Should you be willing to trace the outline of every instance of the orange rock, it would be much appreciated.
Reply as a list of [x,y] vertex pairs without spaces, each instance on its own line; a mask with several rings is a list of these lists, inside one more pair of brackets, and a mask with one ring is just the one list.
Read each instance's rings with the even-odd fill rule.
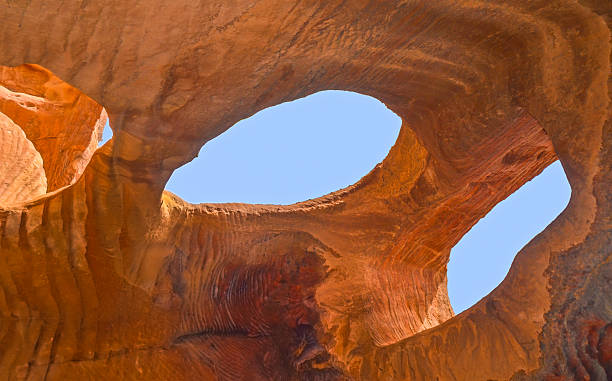
[[106,113],[100,105],[70,85],[62,81],[44,68],[34,65],[24,65],[16,68],[0,67],[0,111],[20,126],[42,157],[47,178],[48,191],[53,191],[75,182],[89,161],[99,142],[107,119]]
[[[273,1],[246,2],[91,1],[78,3],[35,0],[9,2],[0,14],[0,65],[1,174],[6,184],[0,194],[0,379],[235,380],[487,380],[606,379],[612,376],[609,352],[611,313],[612,139],[610,96],[610,1],[511,1],[315,2]],[[291,205],[189,204],[162,189],[173,170],[192,159],[205,142],[261,109],[326,89],[343,89],[375,96],[403,118],[402,130],[388,157],[355,185],[323,197]],[[446,289],[446,266],[452,246],[494,206],[559,158],[573,189],[568,209],[518,253],[503,283],[469,310],[453,317]],[[95,151],[108,110],[115,138]],[[6,165],[16,150],[23,152],[18,165]]]
[[1,157],[0,164],[0,203],[3,205],[10,205],[26,201],[46,193],[47,183],[41,156],[24,134],[20,127],[15,124],[11,119],[0,113],[0,153]]

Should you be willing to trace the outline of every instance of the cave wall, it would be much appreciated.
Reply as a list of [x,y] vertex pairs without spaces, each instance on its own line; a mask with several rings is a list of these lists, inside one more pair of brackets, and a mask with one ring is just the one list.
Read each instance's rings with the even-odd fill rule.
[[[610,122],[610,32],[612,5],[607,1],[338,1],[236,0],[220,2],[13,0],[0,7],[0,159],[0,251],[0,379],[98,380],[203,380],[605,380],[612,377],[612,192],[612,126]],[[203,144],[258,110],[327,89],[349,90],[377,97],[404,120],[399,136],[387,158],[356,184],[320,198],[291,205],[190,204],[162,189],[173,170],[192,160]],[[519,252],[504,282],[474,306],[455,317],[446,291],[446,266],[451,248],[490,209],[559,158],[573,190],[567,210]],[[97,149],[108,113],[114,137]]]

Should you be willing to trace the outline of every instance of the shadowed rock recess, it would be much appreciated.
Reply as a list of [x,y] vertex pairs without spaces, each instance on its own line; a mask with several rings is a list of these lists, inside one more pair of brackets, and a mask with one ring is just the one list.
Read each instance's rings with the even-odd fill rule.
[[[0,380],[604,380],[612,378],[612,146],[610,52],[611,1],[607,0],[443,1],[327,1],[261,0],[257,1],[13,0],[0,3],[0,279]],[[349,90],[378,98],[403,119],[400,134],[388,157],[355,185],[323,197],[287,206],[232,204],[189,204],[163,189],[172,172],[195,157],[202,145],[241,120],[265,108],[327,89]],[[559,158],[573,190],[567,210],[519,252],[506,278],[494,291],[462,314],[454,316],[446,291],[446,266],[452,246],[494,206]],[[114,139],[96,150],[108,112]]]

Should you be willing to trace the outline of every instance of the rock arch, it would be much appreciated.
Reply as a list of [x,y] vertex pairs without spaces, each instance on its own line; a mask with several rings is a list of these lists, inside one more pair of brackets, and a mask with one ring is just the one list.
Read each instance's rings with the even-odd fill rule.
[[[0,376],[6,379],[240,379],[323,379],[404,380],[605,378],[610,376],[610,296],[601,290],[610,289],[610,185],[612,181],[609,120],[610,32],[608,1],[516,1],[314,2],[269,1],[245,2],[90,1],[80,4],[36,0],[8,2],[0,15],[0,65],[40,64],[109,111],[114,139],[96,151],[76,183],[58,192],[0,210],[1,247],[0,254]],[[326,89],[342,89],[373,95],[404,119],[398,142],[381,165],[352,187],[308,202],[287,206],[191,205],[162,191],[172,171],[195,156],[202,144],[257,110]],[[445,266],[450,248],[483,214],[557,158],[562,162],[572,187],[572,199],[565,213],[521,251],[504,282],[493,293],[462,314],[453,318],[445,288]]]

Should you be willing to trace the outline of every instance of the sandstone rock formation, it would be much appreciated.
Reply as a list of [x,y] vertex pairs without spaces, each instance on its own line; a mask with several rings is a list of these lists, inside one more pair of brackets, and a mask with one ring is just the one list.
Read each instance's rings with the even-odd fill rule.
[[[610,34],[612,7],[609,0],[417,1],[339,1],[243,0],[199,2],[178,0],[56,2],[52,0],[11,0],[0,6],[0,165],[0,375],[1,380],[551,380],[607,380],[612,376],[612,135],[610,96]],[[191,205],[162,190],[172,171],[192,159],[204,143],[258,110],[326,89],[344,89],[377,97],[403,118],[402,130],[388,157],[357,184],[318,199],[287,206],[230,204]],[[470,309],[454,317],[446,292],[446,266],[452,246],[495,205],[558,158],[573,189],[567,210],[519,252],[504,282]],[[115,138],[96,150],[108,111]]]

